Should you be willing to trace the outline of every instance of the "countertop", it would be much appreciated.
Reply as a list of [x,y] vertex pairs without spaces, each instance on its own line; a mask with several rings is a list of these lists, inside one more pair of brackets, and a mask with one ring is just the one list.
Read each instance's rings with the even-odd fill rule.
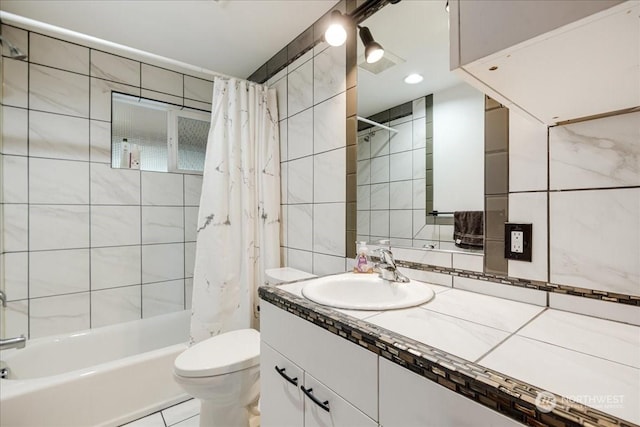
[[[471,363],[476,369],[485,368],[516,380],[553,393],[573,409],[567,411],[567,419],[578,421],[568,415],[575,409],[574,401],[597,410],[602,414],[592,414],[587,407],[579,421],[584,424],[587,419],[597,425],[611,425],[640,424],[640,327],[626,324],[432,284],[427,284],[436,292],[436,297],[426,304],[412,308],[380,312],[333,309],[316,304],[303,298],[301,291],[307,281],[278,286],[280,297],[319,311],[330,318],[333,312],[348,316],[354,320],[352,325],[360,325],[362,334],[371,333],[368,327],[383,328],[400,341],[408,337],[398,348],[408,345],[411,353],[411,342],[419,343]],[[420,348],[414,347],[412,354],[419,354]],[[268,300],[267,292],[263,291],[260,296]],[[611,419],[605,415],[611,415],[619,419]]]

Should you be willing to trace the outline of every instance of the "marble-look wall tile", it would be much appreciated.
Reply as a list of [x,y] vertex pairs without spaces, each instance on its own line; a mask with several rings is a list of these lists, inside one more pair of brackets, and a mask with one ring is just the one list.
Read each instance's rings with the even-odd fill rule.
[[191,109],[199,110],[207,112],[211,112],[212,108],[212,107],[211,103],[206,103],[199,101],[192,100],[187,98],[184,98],[183,103],[186,108],[184,109],[188,111]]
[[550,128],[549,133],[549,149],[550,189],[569,189],[635,186],[640,186],[640,111]]
[[30,330],[30,339],[46,336],[87,329],[90,327],[90,301],[89,292],[83,293],[32,299],[29,304]]
[[[389,183],[390,193],[390,209],[413,209],[413,185],[412,181],[398,181]],[[411,225],[411,219],[408,224]],[[424,207],[423,203],[420,207]]]
[[2,191],[2,203],[28,203],[28,176],[27,157],[4,155],[0,156],[2,167],[0,174],[2,181],[0,184]]
[[468,271],[483,272],[483,257],[482,253],[478,254],[452,253],[453,268],[458,269],[466,270]]
[[8,253],[2,254],[2,264],[4,271],[4,290],[8,301],[14,301],[28,298],[28,252],[20,252],[18,253]]
[[149,89],[141,89],[141,97],[153,100],[171,104],[180,106],[184,106],[184,98],[174,95],[167,94],[162,92],[147,90]]
[[4,204],[0,206],[2,210],[3,228],[3,250],[6,252],[12,252],[27,251],[29,247],[28,244],[29,222],[28,211],[28,205],[24,204]]
[[33,298],[89,291],[90,273],[89,249],[80,249],[76,250],[44,251],[29,252],[29,297]]
[[372,184],[370,187],[370,209],[375,210],[389,209],[390,203],[390,187],[389,183],[383,183],[381,184]]
[[282,78],[273,85],[273,87],[276,91],[278,111],[278,117],[280,121],[288,117],[288,110],[287,106],[288,98],[288,93],[287,89],[288,87],[287,83],[288,79],[286,78]]
[[[2,35],[21,51],[27,55],[29,55],[28,31],[15,27],[9,25],[1,24],[1,30]],[[1,54],[4,56],[10,56],[11,53],[8,44],[5,43],[1,48]]]
[[396,259],[412,262],[416,262],[436,266],[447,267],[451,268],[452,264],[452,254],[445,252],[440,252],[424,250],[420,250],[405,248],[392,248]]
[[550,193],[550,265],[551,282],[555,283],[626,294],[640,295],[640,240],[637,238],[640,234],[640,187],[629,189],[601,190]]
[[[379,183],[387,183],[390,179],[390,156],[383,156],[379,157],[372,158],[370,164],[371,182],[372,184]],[[408,175],[410,179],[410,169]]]
[[389,145],[390,153],[396,153],[411,150],[413,146],[413,126],[411,121],[403,123],[394,125],[394,129],[398,131],[397,133],[390,133],[390,141]]
[[200,202],[202,186],[203,179],[202,175],[184,175],[184,202],[185,206],[199,206]]
[[91,247],[135,245],[141,243],[141,209],[137,206],[91,206]]
[[346,148],[339,149],[320,154],[314,156],[313,173],[314,190],[313,195],[313,199],[314,203],[330,202],[344,202],[346,195]]
[[314,106],[313,145],[313,152],[318,153],[346,146],[346,123],[345,119],[346,113],[346,94],[342,93]]
[[195,242],[197,238],[197,225],[199,209],[198,207],[184,207],[184,242]]
[[[288,227],[289,223],[288,216],[288,206],[281,204],[280,219],[281,217],[280,234],[280,244],[281,248],[288,246]],[[282,259],[281,261],[282,265],[287,265]]]
[[[370,221],[371,211],[369,210],[357,211],[357,235],[364,235],[368,236],[370,233]],[[361,240],[363,239],[358,239]]]
[[30,32],[29,59],[30,62],[38,64],[61,69],[87,75],[89,74],[89,48],[38,34],[39,33]]
[[547,190],[547,129],[546,125],[533,121],[531,118],[522,116],[516,110],[509,110],[509,191],[524,191]]
[[140,96],[141,93],[140,88],[95,78],[91,78],[90,87],[91,103],[90,119],[111,122],[112,95],[112,91],[123,93],[135,96]]
[[547,266],[547,192],[540,192],[538,193],[518,193],[509,195],[509,221],[517,223],[532,223],[532,261],[528,262],[513,260],[508,261],[508,276],[533,280],[544,281],[548,281]]
[[280,201],[282,205],[288,204],[288,162],[280,162],[280,191],[281,201]]
[[29,108],[44,111],[81,117],[89,117],[89,77],[69,72],[43,66],[31,64],[29,70]]
[[284,119],[279,122],[279,137],[280,157],[280,161],[283,162],[289,160],[288,149],[288,120]]
[[370,226],[370,232],[372,236],[389,236],[389,210],[383,210],[381,211],[371,211]]
[[33,204],[89,204],[89,162],[41,159],[31,157],[29,161],[29,201]]
[[288,247],[293,248],[311,251],[313,243],[312,239],[313,219],[313,205],[307,204],[299,204],[297,205],[289,205],[288,210]]
[[413,149],[426,147],[427,137],[427,125],[426,118],[422,117],[417,119],[415,117],[412,123],[413,138],[412,139],[412,147]]
[[169,70],[145,64],[142,64],[141,71],[141,82],[142,88],[165,93],[181,97],[183,96],[183,75]]
[[[432,155],[427,155],[426,150],[424,149],[417,149],[412,151],[412,175],[413,179],[419,179],[426,178],[426,170],[428,167],[432,170],[433,164]],[[429,158],[430,160],[431,163],[429,165]],[[393,156],[392,159],[393,162]]]
[[174,243],[170,244],[142,245],[142,283],[148,283],[180,279],[184,278],[184,243]]
[[288,115],[289,117],[301,111],[311,107],[313,104],[313,61],[309,61],[288,74],[288,80],[287,96],[288,102]]
[[313,252],[340,256],[345,257],[345,233],[344,235],[346,215],[344,203],[313,204]]
[[371,146],[370,139],[365,136],[359,136],[357,142],[357,161],[367,159],[371,158]]
[[73,205],[29,205],[29,250],[72,249],[89,247],[89,207]]
[[102,79],[116,82],[138,87],[140,86],[140,77],[141,71],[139,62],[130,59],[91,49],[91,77],[96,77]]
[[142,244],[184,242],[184,219],[183,215],[184,211],[184,207],[170,207],[142,206]]
[[332,256],[319,253],[313,253],[313,271],[312,273],[319,276],[331,274],[341,273],[345,272],[345,258],[337,256]]
[[112,169],[110,165],[104,164],[92,164],[90,169],[91,199],[91,205],[135,205],[140,204],[140,171],[121,169]]
[[390,210],[390,237],[397,238],[412,239],[412,210]]
[[511,300],[518,301],[541,306],[547,306],[547,293],[542,291],[513,286],[507,286],[497,283],[461,277],[454,277],[453,287],[455,288]]
[[22,335],[29,337],[29,302],[27,299],[18,301],[8,302],[6,308],[4,308],[4,334],[8,337],[16,337]]
[[186,278],[184,282],[185,282],[185,309],[190,310],[192,309],[193,287],[193,279],[191,278]]
[[141,285],[96,291],[91,293],[91,327],[93,328],[140,319],[142,310],[141,295]]
[[[369,130],[370,144],[371,146],[370,151],[370,155],[373,159],[373,157],[387,156],[390,152],[390,136],[391,132],[384,129],[372,128]],[[383,125],[388,125],[388,123],[383,123]]]
[[199,101],[206,103],[212,103],[213,87],[213,82],[211,81],[184,75],[184,97]]
[[427,200],[427,183],[426,179],[415,179],[411,181],[412,188],[411,208],[415,209],[425,209],[426,204]]
[[325,50],[315,56],[313,65],[314,75],[314,104],[317,104],[346,90],[346,43],[340,47],[336,47]]
[[26,156],[28,153],[28,110],[3,105],[0,114],[2,114],[2,130],[1,128],[2,142],[1,149],[3,154],[22,155]]
[[196,242],[186,242],[185,245],[185,252],[184,256],[185,262],[185,268],[184,277],[193,277],[194,273],[195,262],[196,250]]
[[313,157],[307,157],[288,162],[288,203],[292,204],[297,203],[311,203],[313,200]]
[[[371,184],[371,160],[361,160],[357,162],[357,181],[358,185]],[[388,166],[388,161],[387,164]]]
[[292,249],[287,249],[287,266],[297,269],[302,271],[311,273],[313,270],[313,253],[309,251],[305,251]]
[[367,210],[371,209],[371,185],[357,185],[357,210]]
[[184,302],[184,279],[166,282],[142,285],[142,312],[143,318],[147,318],[172,312],[184,310],[185,307]]
[[89,140],[90,146],[90,161],[111,164],[111,124],[108,122],[94,120],[90,120],[90,136]]
[[141,246],[131,246],[96,248],[91,248],[91,290],[103,289],[124,286],[141,284]]
[[314,134],[314,118],[312,108],[292,116],[285,122],[287,125],[287,159],[292,160],[313,154]]
[[413,156],[411,151],[393,154],[390,155],[390,170],[389,177],[390,181],[396,181],[412,179],[413,171]]
[[86,119],[35,111],[29,111],[29,156],[60,159],[89,161],[89,123]]
[[640,307],[616,303],[557,293],[552,293],[549,293],[549,307],[555,309],[621,322],[640,326]]
[[178,206],[183,205],[183,175],[179,174],[150,172],[142,172],[142,205]]
[[401,267],[399,270],[408,277],[412,280],[420,281],[431,284],[449,287],[453,287],[453,276],[446,274],[432,272],[428,271],[416,270]]
[[20,60],[11,59],[6,57],[2,59],[2,104],[5,106],[12,106],[16,107],[27,108],[29,104],[28,96],[29,82],[28,78],[29,74],[28,69],[28,63]]

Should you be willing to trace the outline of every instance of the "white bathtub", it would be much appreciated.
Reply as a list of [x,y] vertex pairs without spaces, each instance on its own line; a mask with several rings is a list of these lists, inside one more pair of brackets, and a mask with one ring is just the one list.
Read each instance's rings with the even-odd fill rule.
[[187,347],[190,312],[185,311],[104,327],[66,335],[29,340],[25,349],[1,351],[0,358],[9,369],[9,378],[0,380],[0,423],[1,427],[26,426],[42,427],[55,426],[115,426],[132,420],[188,398],[172,377],[174,359]]

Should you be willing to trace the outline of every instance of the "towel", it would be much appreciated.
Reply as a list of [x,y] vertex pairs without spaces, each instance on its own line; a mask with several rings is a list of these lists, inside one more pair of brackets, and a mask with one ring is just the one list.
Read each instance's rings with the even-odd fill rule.
[[483,231],[484,224],[483,223],[483,211],[456,211],[454,214],[454,241],[456,246],[469,249],[483,249],[484,234]]

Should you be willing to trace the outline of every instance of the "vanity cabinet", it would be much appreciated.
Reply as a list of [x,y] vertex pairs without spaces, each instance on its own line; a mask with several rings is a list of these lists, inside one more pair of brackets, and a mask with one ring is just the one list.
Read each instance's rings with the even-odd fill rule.
[[640,20],[640,2],[613,0],[573,1],[516,1],[498,2],[485,0],[471,1],[450,0],[450,68],[466,81],[511,109],[517,109],[547,125],[636,107],[640,105]]
[[380,404],[379,422],[382,427],[420,427],[427,426],[450,427],[474,427],[479,426],[514,427],[523,425],[501,414],[468,399],[436,383],[418,375],[381,357],[379,370],[380,382]]
[[[353,427],[377,427],[378,403],[378,364],[377,355],[266,302],[261,301],[261,425],[265,427],[310,427],[314,426]],[[325,410],[321,406],[326,406],[330,411]]]

